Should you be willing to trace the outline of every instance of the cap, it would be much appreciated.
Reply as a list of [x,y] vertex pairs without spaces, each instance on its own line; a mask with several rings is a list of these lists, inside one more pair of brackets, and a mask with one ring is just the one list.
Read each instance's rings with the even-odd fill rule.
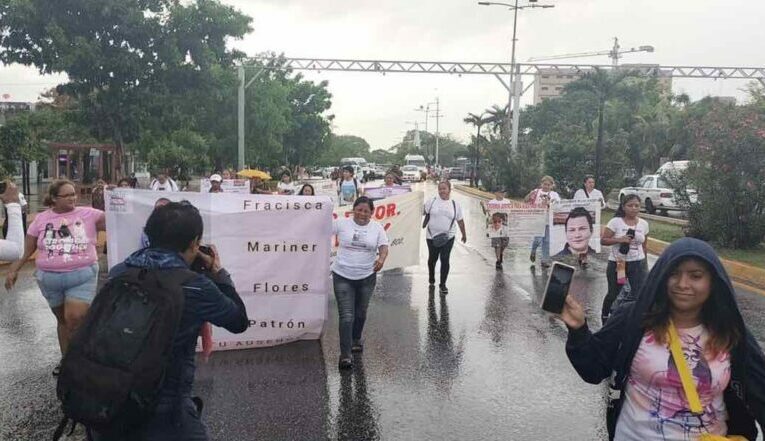
[[214,174],[210,176],[209,180],[211,181],[222,182],[223,178],[218,174]]

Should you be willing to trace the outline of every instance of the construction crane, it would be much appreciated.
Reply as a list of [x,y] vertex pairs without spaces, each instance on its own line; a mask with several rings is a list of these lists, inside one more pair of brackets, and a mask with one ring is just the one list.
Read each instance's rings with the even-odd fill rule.
[[543,61],[561,59],[608,55],[612,60],[612,66],[617,68],[619,59],[624,54],[628,53],[643,52],[654,52],[654,47],[649,45],[640,46],[636,48],[622,49],[621,48],[618,42],[618,38],[614,37],[614,45],[612,49],[604,51],[587,52],[541,57],[537,57],[529,58],[529,62]]

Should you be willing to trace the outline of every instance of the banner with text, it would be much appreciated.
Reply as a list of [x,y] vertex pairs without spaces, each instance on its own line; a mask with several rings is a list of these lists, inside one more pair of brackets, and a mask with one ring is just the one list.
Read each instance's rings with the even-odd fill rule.
[[601,213],[601,201],[596,199],[583,199],[579,200],[563,200],[552,205],[549,214],[550,238],[550,255],[554,258],[563,258],[567,256],[585,254],[595,254],[601,251],[600,235]]
[[507,235],[509,243],[508,248],[515,250],[527,250],[531,247],[535,237],[544,237],[547,220],[547,209],[530,204],[513,201],[505,201],[501,205],[487,206],[489,215],[496,213],[504,214],[507,219]]
[[143,227],[158,200],[167,198],[173,201],[187,200],[199,209],[204,222],[203,243],[215,245],[220,253],[222,264],[230,273],[248,311],[251,326],[244,334],[234,335],[221,328],[213,327],[214,350],[238,349],[271,346],[295,341],[320,338],[327,319],[328,297],[330,291],[329,264],[331,228],[333,206],[327,197],[251,195],[219,193],[166,193],[118,188],[106,193],[108,259],[110,268],[141,247]]
[[[246,194],[250,194],[250,185],[249,180],[243,179],[224,179],[221,184],[221,187],[224,193]],[[210,180],[207,178],[202,178],[200,184],[200,193],[209,193],[211,186]]]
[[[419,264],[420,235],[422,219],[424,192],[418,191],[379,200],[374,202],[375,209],[372,216],[372,220],[381,223],[387,233],[389,242],[389,254],[382,271]],[[352,208],[349,206],[335,207],[334,218],[344,216],[349,217],[353,215]],[[333,241],[332,259],[336,254],[337,250],[336,243]]]

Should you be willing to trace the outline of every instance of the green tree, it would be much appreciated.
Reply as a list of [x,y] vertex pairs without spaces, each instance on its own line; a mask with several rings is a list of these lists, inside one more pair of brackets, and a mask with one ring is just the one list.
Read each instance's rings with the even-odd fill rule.
[[594,71],[584,74],[580,80],[570,83],[564,87],[566,91],[580,91],[591,94],[597,100],[597,132],[594,151],[595,157],[595,172],[596,180],[600,181],[603,176],[602,159],[603,155],[606,105],[608,101],[624,95],[625,91],[624,83],[627,78],[636,76],[633,72],[620,70],[615,72],[609,72],[595,67]]
[[370,146],[367,141],[360,137],[352,135],[333,135],[329,137],[328,147],[322,153],[319,159],[320,164],[328,166],[339,166],[341,158],[352,157],[363,157],[369,161]]
[[750,248],[758,246],[765,237],[765,114],[755,105],[737,106],[720,103],[712,103],[710,111],[691,120],[690,127],[693,134],[694,146],[691,151],[691,165],[687,173],[687,187],[697,190],[698,202],[691,205],[689,213],[689,234],[731,248]]
[[14,63],[35,66],[43,74],[66,73],[70,81],[59,87],[60,91],[76,97],[92,133],[99,139],[111,139],[117,147],[116,159],[119,168],[125,144],[140,139],[142,124],[151,118],[151,108],[177,104],[169,97],[176,89],[203,86],[214,66],[229,66],[242,54],[225,49],[227,40],[244,36],[250,29],[251,19],[215,0],[199,0],[183,3],[171,0],[6,0],[0,4],[0,60],[7,64]]

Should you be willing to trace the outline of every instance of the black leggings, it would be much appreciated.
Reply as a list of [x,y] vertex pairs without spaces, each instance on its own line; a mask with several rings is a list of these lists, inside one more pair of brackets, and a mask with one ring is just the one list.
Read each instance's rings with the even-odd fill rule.
[[[612,303],[616,300],[621,288],[617,281],[617,266],[615,261],[609,260],[606,271],[608,286],[608,291],[602,306],[602,317],[606,318],[610,315]],[[629,281],[633,296],[637,297],[645,279],[645,273],[643,267],[645,261],[628,261],[626,264],[626,275]]]
[[436,248],[433,244],[432,239],[426,239],[429,255],[428,260],[429,280],[430,284],[435,282],[435,268],[436,262],[440,259],[441,263],[440,268],[440,284],[445,286],[448,277],[450,266],[450,255],[455,239],[456,238],[451,238],[444,246]]

